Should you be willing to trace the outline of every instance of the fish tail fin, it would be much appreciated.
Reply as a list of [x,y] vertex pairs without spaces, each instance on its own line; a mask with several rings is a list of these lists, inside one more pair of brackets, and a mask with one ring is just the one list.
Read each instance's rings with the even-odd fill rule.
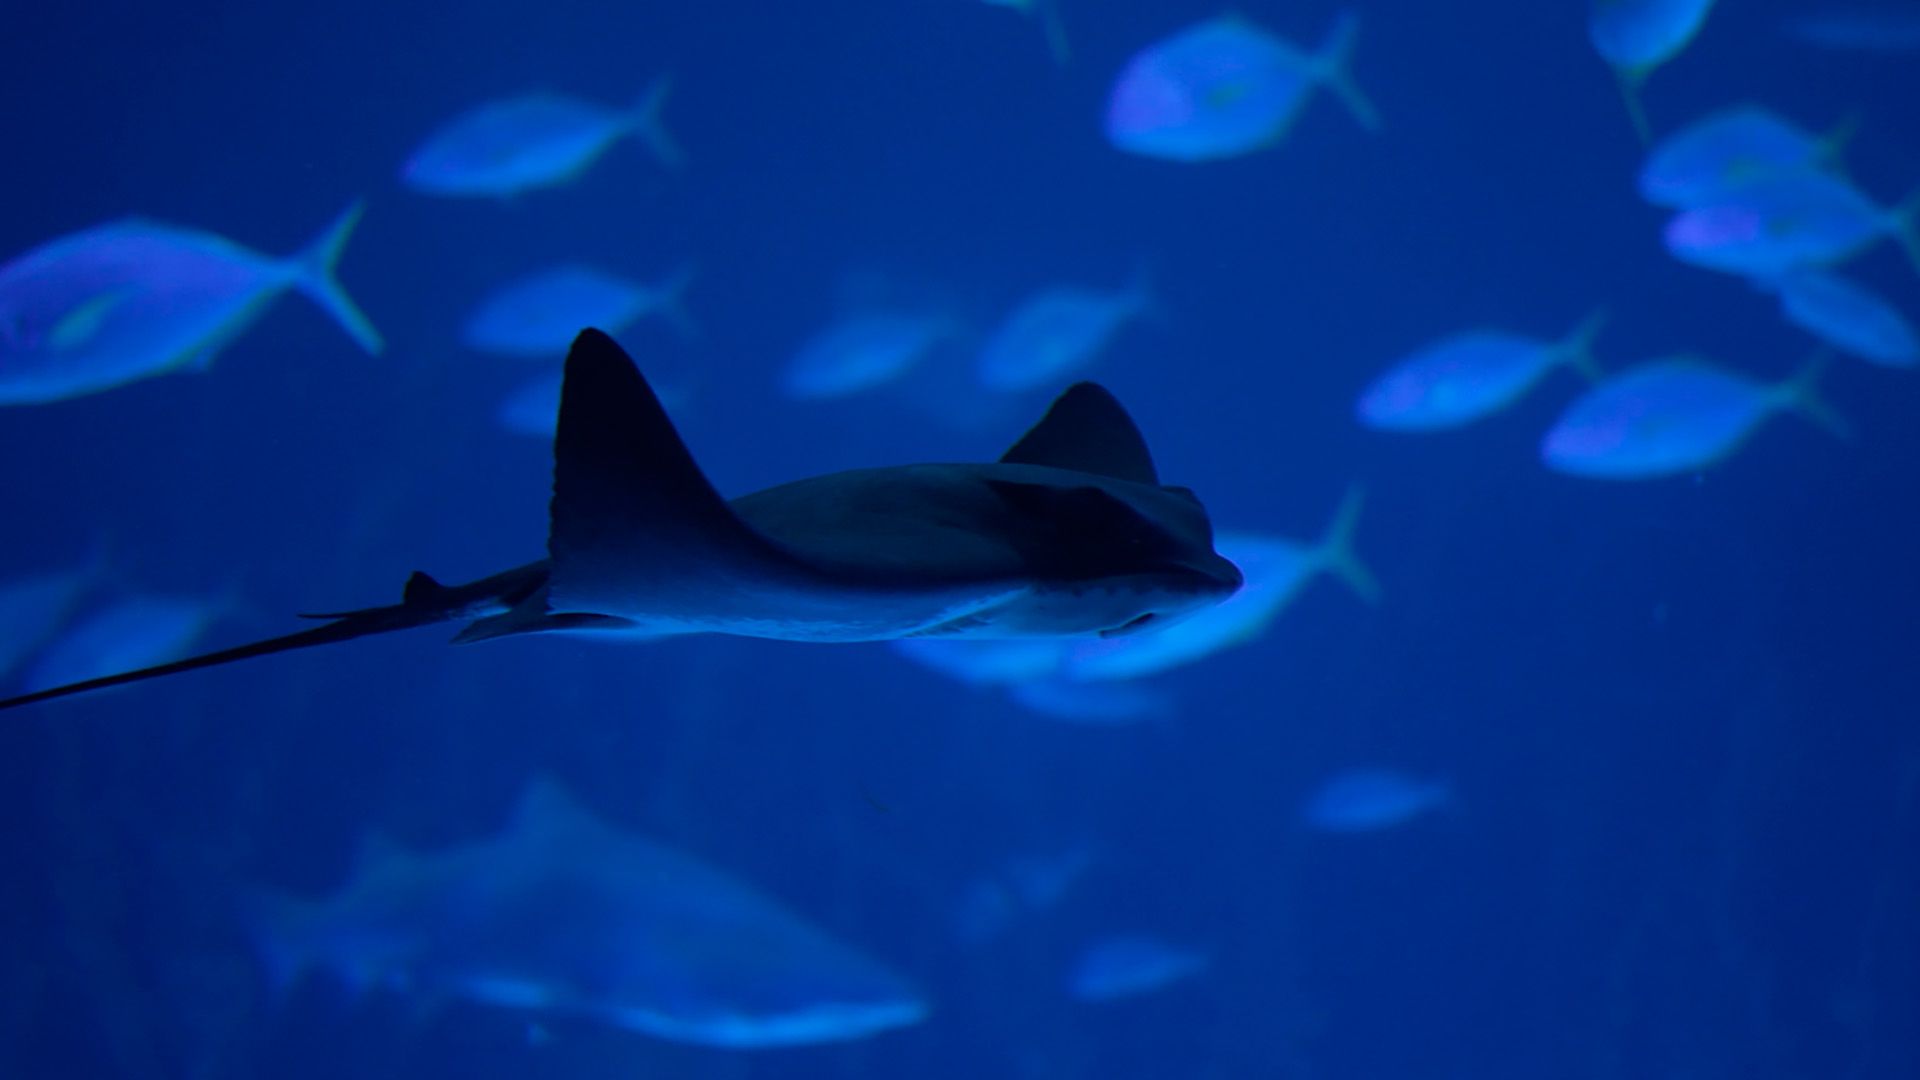
[[698,323],[691,315],[685,303],[685,294],[696,275],[696,267],[689,262],[677,268],[654,288],[654,303],[659,314],[686,340],[696,340],[702,336]]
[[1034,0],[1031,10],[1040,25],[1050,56],[1057,67],[1065,67],[1071,59],[1071,52],[1061,11],[1061,0]]
[[1843,177],[1846,171],[1844,157],[1848,148],[1863,126],[1864,120],[1862,113],[1857,109],[1847,113],[1829,129],[1820,135],[1815,156],[1820,164]]
[[1360,559],[1354,547],[1354,538],[1364,500],[1364,489],[1356,484],[1348,489],[1322,536],[1317,547],[1319,558],[1327,571],[1340,579],[1366,604],[1375,605],[1381,602],[1383,591],[1373,573]]
[[630,128],[662,165],[672,170],[685,167],[687,155],[667,129],[663,118],[664,108],[672,87],[673,78],[671,74],[662,74],[655,78],[632,109],[629,122]]
[[385,346],[382,336],[347,293],[336,277],[336,266],[364,211],[364,201],[356,201],[335,219],[324,232],[293,259],[297,272],[296,286],[331,316],[368,355],[379,355]]
[[1779,407],[1799,414],[1842,441],[1853,441],[1852,427],[1837,410],[1820,392],[1819,383],[1832,361],[1832,353],[1825,348],[1814,351],[1792,376],[1776,385],[1774,392]]
[[1359,28],[1359,15],[1350,9],[1339,13],[1316,54],[1319,77],[1342,102],[1359,125],[1368,132],[1380,131],[1382,121],[1376,108],[1352,77],[1351,62]]
[[1604,378],[1604,373],[1593,356],[1592,347],[1594,341],[1607,322],[1609,316],[1605,307],[1596,307],[1556,346],[1556,350],[1563,362],[1592,382],[1597,382]]
[[1653,133],[1640,92],[1648,73],[1642,69],[1615,68],[1617,86],[1634,132],[1642,148],[1651,148],[1653,141]]

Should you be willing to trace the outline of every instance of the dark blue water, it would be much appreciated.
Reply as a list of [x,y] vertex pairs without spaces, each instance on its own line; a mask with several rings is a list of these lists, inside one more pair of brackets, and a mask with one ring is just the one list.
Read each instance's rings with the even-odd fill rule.
[[[527,639],[452,650],[434,630],[254,663],[8,715],[0,731],[0,1075],[27,1077],[1908,1077],[1920,1074],[1920,589],[1915,376],[1846,362],[1827,381],[1853,441],[1783,418],[1718,469],[1674,481],[1603,485],[1548,473],[1536,440],[1577,387],[1569,374],[1485,425],[1430,439],[1382,436],[1352,421],[1353,396],[1388,360],[1445,331],[1486,323],[1555,335],[1604,303],[1603,365],[1692,350],[1769,379],[1793,369],[1809,344],[1747,286],[1671,262],[1631,182],[1641,151],[1576,4],[1365,4],[1355,73],[1386,119],[1373,137],[1322,98],[1277,150],[1195,168],[1122,156],[1099,133],[1107,86],[1134,50],[1218,8],[1172,0],[1064,4],[1075,57],[1060,70],[1019,15],[962,0],[824,0],[802,4],[342,4],[40,6],[0,37],[8,148],[0,253],[133,211],[209,229],[268,252],[292,251],[356,196],[370,203],[341,275],[392,345],[367,359],[304,300],[284,300],[208,373],[0,415],[0,568],[68,565],[104,536],[119,585],[245,597],[222,642],[292,629],[291,613],[389,602],[413,568],[461,581],[541,554],[550,463],[545,447],[494,430],[493,404],[526,370],[463,352],[454,329],[484,289],[540,262],[582,257],[644,277],[694,259],[697,343],[647,325],[625,336],[642,363],[692,373],[681,430],[723,493],[857,465],[992,458],[1044,408],[1045,394],[979,415],[928,389],[809,406],[781,397],[779,370],[853,277],[947,305],[977,326],[1053,281],[1113,282],[1150,264],[1168,317],[1127,335],[1098,373],[1135,414],[1168,480],[1196,488],[1221,524],[1311,537],[1350,482],[1370,492],[1359,545],[1387,589],[1378,609],[1317,585],[1258,643],[1164,677],[1181,708],[1168,722],[1109,729],[1057,725],[913,667],[884,649],[691,637],[642,647]],[[852,1044],[738,1055],[571,1022],[532,1042],[514,1014],[382,994],[357,1002],[320,980],[271,996],[231,907],[243,883],[317,894],[340,883],[358,835],[376,828],[423,850],[491,834],[533,774],[552,773],[617,821],[731,869],[920,983],[934,1005],[928,1023]],[[1734,101],[1760,100],[1817,129],[1858,116],[1848,173],[1889,203],[1920,180],[1920,73],[1912,58],[1809,51],[1774,30],[1794,4],[1751,1],[1715,13],[1696,45],[1646,87],[1657,130]],[[673,175],[627,143],[569,187],[503,202],[430,200],[398,186],[398,165],[431,127],[479,100],[538,87],[624,102],[663,69],[677,75],[667,120],[692,162]],[[1458,808],[1377,836],[1320,837],[1298,825],[1297,805],[1331,771],[1378,761],[1453,778]],[[967,884],[1011,855],[1080,843],[1096,858],[1060,905],[971,950],[952,936],[952,907]],[[1202,979],[1108,1007],[1067,1001],[1060,980],[1086,940],[1137,929],[1206,945],[1215,961]],[[1239,4],[1278,33],[1316,41],[1335,4]],[[1890,245],[1857,268],[1912,313],[1920,284]]]

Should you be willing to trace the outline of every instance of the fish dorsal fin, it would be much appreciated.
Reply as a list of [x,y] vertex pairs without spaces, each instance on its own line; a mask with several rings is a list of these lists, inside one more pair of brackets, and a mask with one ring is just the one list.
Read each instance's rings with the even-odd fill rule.
[[512,817],[510,833],[523,840],[532,839],[536,841],[601,832],[607,827],[592,814],[559,782],[547,776],[538,776],[530,781],[518,800]]
[[1062,392],[1039,422],[1000,458],[1002,463],[1046,466],[1099,475],[1142,484],[1158,484],[1157,474],[1145,441],[1127,413],[1110,392],[1093,382],[1081,382]]
[[549,588],[554,611],[562,611],[617,583],[627,586],[704,574],[725,558],[754,548],[759,539],[730,509],[695,462],[658,399],[626,352],[602,331],[587,328],[576,339],[566,360],[554,447],[555,469],[550,514],[549,552],[554,568]]

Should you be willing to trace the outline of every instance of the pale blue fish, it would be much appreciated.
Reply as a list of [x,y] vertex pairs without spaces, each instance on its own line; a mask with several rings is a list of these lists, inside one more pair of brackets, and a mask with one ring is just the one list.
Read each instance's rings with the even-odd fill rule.
[[1110,92],[1105,123],[1108,140],[1119,149],[1144,156],[1186,162],[1215,160],[1243,155],[1278,143],[1285,137],[1314,90],[1322,85],[1334,93],[1363,128],[1372,132],[1381,126],[1377,111],[1352,79],[1349,69],[1359,18],[1348,10],[1339,14],[1318,51],[1307,53],[1240,16],[1223,15],[1192,26],[1143,49],[1130,60]]
[[1634,127],[1644,143],[1652,137],[1640,97],[1640,89],[1651,72],[1672,59],[1696,38],[1715,0],[1591,0],[1588,27],[1590,41],[1601,57],[1614,69]]
[[981,0],[986,4],[1018,11],[1038,23],[1045,38],[1050,55],[1056,64],[1064,65],[1070,60],[1071,52],[1060,8],[1061,0]]
[[1894,209],[1881,206],[1844,179],[1818,172],[1804,172],[1762,180],[1729,194],[1724,200],[1682,211],[1669,222],[1664,231],[1665,246],[1675,258],[1695,266],[1748,276],[1773,277],[1801,267],[1828,265],[1846,261],[1889,237],[1900,243],[1916,270],[1920,270],[1920,235],[1916,235],[1916,219],[1920,217],[1920,190]]
[[1605,318],[1596,311],[1560,341],[1547,341],[1494,329],[1478,329],[1451,335],[1399,361],[1366,387],[1359,398],[1355,409],[1362,424],[1378,430],[1420,432],[1457,427],[1494,414],[1516,402],[1556,367],[1567,366],[1591,378],[1599,377],[1590,348]]
[[1446,781],[1414,777],[1395,770],[1379,768],[1358,768],[1341,772],[1321,784],[1304,803],[1301,817],[1314,829],[1331,832],[1359,832],[1380,830],[1402,825],[1448,805],[1454,797]]
[[1825,270],[1801,268],[1763,284],[1777,293],[1784,318],[1839,351],[1876,364],[1894,367],[1911,367],[1920,362],[1920,343],[1914,328],[1888,300],[1862,285]]
[[1646,363],[1606,380],[1570,405],[1542,440],[1541,457],[1548,467],[1571,475],[1608,479],[1641,479],[1693,472],[1715,464],[1739,448],[1770,416],[1793,411],[1844,437],[1845,425],[1817,393],[1817,379],[1825,364],[1817,358],[1788,379],[1770,385],[1687,356]]
[[1206,953],[1150,936],[1130,935],[1106,938],[1084,949],[1069,976],[1067,988],[1071,997],[1084,1002],[1102,1002],[1137,996],[1158,990],[1200,974],[1211,964]]
[[1841,52],[1899,54],[1920,52],[1920,8],[1909,2],[1835,9],[1823,4],[1820,10],[1789,16],[1779,24],[1784,34],[1803,43]]
[[475,351],[520,358],[555,358],[563,356],[582,327],[594,326],[616,336],[642,318],[658,315],[686,336],[694,336],[694,325],[684,306],[684,294],[693,277],[691,269],[683,266],[652,286],[581,264],[564,264],[525,274],[495,289],[478,304],[463,328],[463,342]]
[[739,1050],[854,1040],[923,1020],[929,1008],[917,990],[870,958],[825,933],[759,890],[686,855],[614,828],[589,815],[552,783],[535,782],[503,835],[434,853],[414,854],[376,843],[336,894],[316,902],[263,896],[253,904],[252,929],[274,984],[287,987],[310,970],[325,970],[356,988],[391,987],[429,1000],[464,1000],[546,1016],[576,1016],[674,1041]]
[[524,191],[564,184],[578,177],[622,137],[637,136],[661,164],[676,168],[684,164],[684,154],[665,129],[662,114],[671,79],[663,75],[655,80],[636,104],[626,110],[562,94],[539,92],[487,102],[460,115],[433,132],[405,163],[401,177],[411,189],[432,195],[510,197]]
[[1011,312],[986,341],[976,361],[980,383],[995,391],[1014,392],[1047,385],[1090,366],[1126,325],[1154,310],[1154,300],[1145,274],[1137,274],[1124,288],[1110,291],[1070,285],[1052,287],[1035,293]]
[[23,679],[23,689],[30,693],[119,671],[161,664],[185,656],[215,624],[228,617],[235,602],[228,596],[127,595],[76,619],[36,656]]
[[1379,602],[1380,586],[1354,550],[1353,540],[1364,498],[1358,488],[1348,491],[1318,541],[1309,545],[1263,534],[1223,531],[1216,536],[1216,549],[1241,568],[1245,580],[1241,590],[1214,607],[1156,629],[1152,627],[1134,634],[1072,642],[1061,671],[1065,678],[1082,682],[1133,679],[1162,673],[1257,639],[1308,583],[1323,575],[1335,576],[1367,604]]
[[1661,140],[1648,155],[1637,177],[1638,191],[1650,204],[1676,209],[1710,205],[1736,198],[1739,190],[1758,181],[1805,172],[1816,172],[1835,164],[1841,146],[1851,134],[1850,124],[1823,136],[1813,134],[1764,107],[1747,103],[1712,112]]
[[96,558],[84,566],[20,577],[0,584],[0,681],[7,679],[15,670],[61,630],[101,573],[100,560]]
[[210,233],[134,217],[106,223],[49,242],[0,267],[0,405],[45,403],[93,393],[179,369],[205,370],[224,347],[249,329],[275,300],[289,290],[298,290],[325,310],[366,353],[379,354],[383,340],[334,278],[335,266],[363,210],[355,203],[305,250],[283,259],[256,253]]
[[867,391],[900,377],[923,360],[956,330],[951,319],[937,314],[906,312],[871,312],[839,319],[808,340],[791,360],[784,375],[784,389],[789,396],[800,399],[824,399],[841,397]]

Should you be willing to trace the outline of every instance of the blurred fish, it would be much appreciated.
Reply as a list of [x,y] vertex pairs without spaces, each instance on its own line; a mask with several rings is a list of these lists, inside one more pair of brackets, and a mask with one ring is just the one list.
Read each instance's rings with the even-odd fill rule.
[[313,902],[262,894],[251,903],[251,928],[273,985],[287,988],[309,970],[327,970],[357,990],[388,986],[427,999],[457,999],[538,1014],[576,1016],[679,1042],[738,1049],[816,1044],[862,1038],[923,1020],[929,1008],[918,991],[871,959],[824,933],[749,885],[661,845],[619,831],[593,817],[549,781],[533,783],[504,834],[491,839],[429,854],[413,854],[376,841],[369,844],[350,880],[331,897]]
[[510,197],[524,191],[563,184],[578,177],[620,139],[634,135],[644,142],[660,163],[674,169],[684,164],[684,155],[665,129],[661,115],[672,80],[665,75],[656,78],[639,101],[627,111],[561,94],[539,92],[488,102],[456,117],[432,133],[405,163],[401,177],[410,188],[431,195]]
[[101,558],[95,558],[85,565],[20,577],[0,584],[0,681],[7,679],[18,666],[61,630],[84,596],[95,584],[101,572]]
[[1913,328],[1890,302],[1866,287],[1827,271],[1803,267],[1761,284],[1777,292],[1784,318],[1837,350],[1870,362],[1893,367],[1911,367],[1920,362],[1920,345]]
[[1736,200],[1739,190],[1755,182],[1822,170],[1836,163],[1840,149],[1852,133],[1851,124],[1821,137],[1814,135],[1761,106],[1747,104],[1723,109],[1702,117],[1662,140],[1651,151],[1638,175],[1638,189],[1646,202],[1676,210]]
[[1315,829],[1332,832],[1358,832],[1379,830],[1401,825],[1449,804],[1454,799],[1449,784],[1443,781],[1415,778],[1391,769],[1359,768],[1342,772],[1325,781],[1308,799],[1302,809],[1303,819]]
[[955,332],[951,320],[941,315],[906,313],[869,313],[840,319],[809,340],[791,360],[784,375],[784,388],[790,397],[809,400],[843,397],[877,387],[900,376],[925,359],[935,346]]
[[1060,10],[1061,0],[982,0],[987,4],[1017,11],[1036,21],[1042,30],[1050,54],[1055,64],[1064,65],[1071,59],[1070,48]]
[[997,391],[1014,392],[1044,385],[1090,366],[1126,324],[1153,310],[1154,302],[1146,275],[1141,273],[1118,291],[1105,291],[1070,285],[1041,290],[1014,309],[990,336],[979,354],[977,369],[982,384]]
[[556,437],[548,558],[453,587],[416,571],[396,604],[327,615],[323,626],[175,662],[93,679],[1,701],[0,709],[200,668],[449,621],[467,622],[456,642],[547,632],[648,640],[667,635],[704,633],[825,642],[876,641],[908,636],[1043,637],[1130,633],[1222,601],[1242,584],[1240,571],[1214,550],[1207,511],[1189,489],[1161,485],[1144,440],[1116,399],[1093,383],[1075,384],[997,462],[868,468],[804,479],[726,501],[712,487],[631,358],[606,334],[587,329],[567,357]]
[[258,254],[213,234],[136,218],[120,219],[56,239],[0,267],[0,405],[43,403],[84,395],[180,369],[205,370],[224,347],[251,327],[278,296],[293,288],[321,306],[367,353],[378,354],[383,346],[380,336],[334,278],[334,268],[363,210],[355,203],[302,252],[282,259]]
[[1651,131],[1640,96],[1641,88],[1650,73],[1673,58],[1695,38],[1715,0],[1590,0],[1588,29],[1590,41],[1603,59],[1614,69],[1634,127],[1643,142],[1651,141]]
[[1068,992],[1073,998],[1085,1002],[1101,1002],[1136,996],[1157,990],[1202,973],[1211,962],[1206,954],[1147,936],[1120,936],[1099,941],[1083,951],[1068,980]]
[[1207,161],[1243,155],[1276,144],[1285,137],[1315,88],[1324,85],[1340,98],[1360,126],[1372,132],[1381,126],[1376,110],[1352,80],[1348,68],[1358,27],[1356,14],[1342,11],[1318,51],[1308,54],[1238,15],[1223,15],[1195,25],[1146,48],[1132,58],[1111,90],[1106,117],[1106,136],[1118,149],[1145,156],[1185,162]]
[[229,597],[150,595],[129,595],[79,618],[39,653],[23,678],[23,690],[29,694],[121,671],[148,667],[178,659],[196,645],[212,626],[228,616],[234,603]]
[[692,278],[692,270],[683,266],[655,285],[645,285],[581,264],[566,264],[526,274],[496,289],[479,303],[462,330],[464,343],[477,351],[510,357],[539,358],[562,356],[582,327],[596,326],[615,336],[640,319],[658,314],[685,336],[695,336],[695,327],[683,304],[684,293]]
[[1361,394],[1356,410],[1362,423],[1377,430],[1404,431],[1431,431],[1461,426],[1499,411],[1514,403],[1557,366],[1568,366],[1593,379],[1599,376],[1591,354],[1591,344],[1605,320],[1597,310],[1559,342],[1544,341],[1499,330],[1480,329],[1449,336],[1401,360],[1372,382]]
[[1817,381],[1825,363],[1818,358],[1784,381],[1768,385],[1695,359],[1683,357],[1650,362],[1610,378],[1573,403],[1542,440],[1542,459],[1550,468],[1573,475],[1609,479],[1642,479],[1696,471],[1730,456],[1769,416],[1795,411],[1844,438],[1846,425],[1817,394]]
[[1779,25],[1784,34],[1803,43],[1842,52],[1900,54],[1920,51],[1920,7],[1909,4],[1835,9],[1823,5],[1822,10],[1787,16]]
[[1916,218],[1920,216],[1920,190],[1893,209],[1881,207],[1844,179],[1820,173],[1796,173],[1756,182],[1728,195],[1723,201],[1687,209],[1670,220],[1663,235],[1668,251],[1677,259],[1696,266],[1741,275],[1774,277],[1802,267],[1828,265],[1846,261],[1886,238],[1898,240],[1916,270],[1920,272],[1920,235],[1916,235]]
[[1061,672],[1067,679],[1079,681],[1133,679],[1165,672],[1258,638],[1309,582],[1324,574],[1339,578],[1362,600],[1372,605],[1380,600],[1379,584],[1354,551],[1353,538],[1364,499],[1358,487],[1347,492],[1317,543],[1309,547],[1279,537],[1223,531],[1215,538],[1219,551],[1241,568],[1246,583],[1237,593],[1213,607],[1157,629],[1131,635],[1071,642]]

